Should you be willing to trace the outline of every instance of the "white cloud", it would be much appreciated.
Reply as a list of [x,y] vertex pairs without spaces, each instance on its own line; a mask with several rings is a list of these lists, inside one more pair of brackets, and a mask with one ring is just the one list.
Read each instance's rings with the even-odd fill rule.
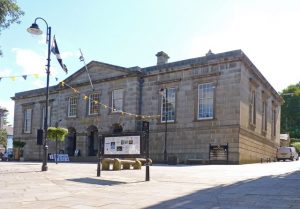
[[300,35],[300,28],[296,26],[300,24],[300,13],[296,12],[290,12],[279,15],[275,12],[266,14],[262,11],[245,13],[244,10],[237,10],[233,17],[234,21],[230,21],[221,28],[216,33],[203,35],[204,34],[195,35],[187,45],[186,52],[190,57],[204,56],[210,48],[213,53],[218,53],[238,49],[242,49],[245,53],[277,91],[280,91],[289,85],[294,84],[300,81],[300,70],[298,66],[300,43],[299,39]]
[[22,69],[24,74],[35,74],[44,75],[46,65],[46,61],[45,57],[42,56],[31,50],[27,49],[14,48],[13,51],[14,52],[16,53],[16,64],[20,66]]
[[37,80],[32,83],[33,87],[38,88],[43,88],[47,85],[46,84],[45,82],[47,81]]
[[0,77],[4,77],[9,76],[12,74],[12,71],[8,69],[1,69],[0,72]]

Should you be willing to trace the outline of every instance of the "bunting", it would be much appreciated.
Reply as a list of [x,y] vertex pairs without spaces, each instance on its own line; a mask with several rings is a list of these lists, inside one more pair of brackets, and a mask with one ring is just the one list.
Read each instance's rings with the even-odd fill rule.
[[24,78],[22,79],[27,80],[28,76],[32,76],[37,79],[38,79],[40,75],[38,74],[29,74],[25,75],[18,75],[4,76],[0,76],[0,82],[2,79],[6,79],[7,78],[13,80],[11,81],[16,81],[18,77],[19,78]]
[[[140,115],[128,112],[122,111],[120,112],[121,116],[119,117],[123,117],[128,116],[136,118],[138,120],[147,120],[159,118],[162,115]],[[77,89],[69,85],[63,81],[59,83],[61,87],[65,87],[65,86],[71,89],[72,89],[75,94],[82,94],[82,99],[87,100],[89,99],[88,95],[83,94]],[[95,104],[98,104],[106,109],[114,110],[113,108],[108,105],[104,104],[97,100],[93,101],[93,100],[91,101]]]

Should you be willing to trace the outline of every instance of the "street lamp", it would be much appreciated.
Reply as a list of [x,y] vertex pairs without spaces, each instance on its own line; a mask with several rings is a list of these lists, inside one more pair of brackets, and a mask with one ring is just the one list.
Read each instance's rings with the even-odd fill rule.
[[45,108],[44,127],[44,133],[45,131],[43,147],[44,152],[42,168],[42,171],[47,171],[48,169],[47,163],[48,159],[48,147],[47,142],[48,116],[49,96],[49,85],[50,65],[50,58],[51,52],[50,54],[51,35],[51,27],[48,26],[47,21],[40,17],[37,17],[32,25],[26,30],[30,33],[34,35],[40,35],[43,33],[42,31],[36,23],[37,20],[43,20],[45,23],[47,27],[46,42],[48,44],[48,48],[47,67],[46,72],[47,76],[46,93],[46,104]]
[[[167,123],[168,125],[167,121],[168,115],[168,88],[164,88],[166,89],[161,89],[162,96],[164,97],[165,109],[165,130],[164,147],[164,162],[166,165],[167,161],[167,134],[168,128]],[[163,91],[166,94],[164,95],[163,96]]]

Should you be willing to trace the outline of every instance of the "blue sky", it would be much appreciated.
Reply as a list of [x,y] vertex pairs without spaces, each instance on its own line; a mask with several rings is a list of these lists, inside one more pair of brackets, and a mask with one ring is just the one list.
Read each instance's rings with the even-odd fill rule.
[[[165,51],[170,57],[169,62],[203,56],[210,50],[215,53],[238,49],[242,49],[276,90],[280,91],[290,85],[300,81],[300,71],[298,62],[300,55],[300,1],[296,0],[209,0],[112,0],[108,1],[96,0],[45,0],[41,1],[32,0],[18,1],[18,5],[25,11],[21,24],[12,25],[9,29],[2,31],[0,45],[4,55],[0,60],[0,77],[19,76],[33,74],[39,74],[38,78],[29,75],[25,81],[21,76],[14,81],[9,78],[2,78],[0,82],[0,106],[6,107],[9,111],[9,121],[13,124],[13,111],[14,103],[10,98],[18,92],[44,87],[46,83],[45,67],[47,55],[47,46],[45,42],[45,35],[39,36],[30,35],[26,30],[34,21],[37,16],[45,19],[55,35],[64,62],[69,70],[68,76],[63,72],[54,56],[51,56],[51,70],[50,85],[54,85],[61,81],[84,66],[79,60],[79,47],[83,52],[86,63],[93,60],[126,67],[138,66],[142,67],[156,65],[156,59],[155,54],[159,51]],[[46,26],[42,21],[38,21],[40,28],[46,32]]]

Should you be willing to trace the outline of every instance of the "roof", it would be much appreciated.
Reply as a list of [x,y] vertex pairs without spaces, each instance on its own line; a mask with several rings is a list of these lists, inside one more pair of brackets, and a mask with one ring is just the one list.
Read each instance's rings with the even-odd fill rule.
[[[238,49],[238,50],[229,51],[215,54],[210,52],[206,54],[206,56],[199,57],[168,63],[141,68],[137,67],[127,68],[109,64],[96,61],[92,61],[86,65],[88,66],[92,66],[96,65],[108,67],[108,68],[124,72],[135,75],[141,74],[141,71],[147,75],[149,73],[153,71],[158,71],[162,69],[171,69],[176,67],[180,67],[198,65],[205,65],[213,63],[218,63],[223,61],[225,62],[231,60],[241,60],[251,69],[255,76],[257,78],[270,90],[277,100],[283,103],[283,99],[256,67],[251,61],[244,53],[242,50]],[[12,99],[18,99],[24,97],[34,96],[39,95],[43,95],[45,92],[45,88],[40,88],[42,89],[37,89],[29,91],[16,93]],[[66,82],[75,78],[79,74],[85,71],[85,67],[83,67],[77,71],[64,80]],[[49,87],[49,93],[54,92],[59,90],[59,85]]]
[[158,70],[166,68],[179,67],[179,66],[197,64],[205,64],[212,60],[218,60],[225,59],[231,57],[241,57],[244,53],[241,51],[243,50],[235,50],[231,51],[215,54],[212,53],[205,56],[194,58],[178,61],[164,64],[158,65],[143,68],[141,69],[145,72],[149,72],[154,70]]

